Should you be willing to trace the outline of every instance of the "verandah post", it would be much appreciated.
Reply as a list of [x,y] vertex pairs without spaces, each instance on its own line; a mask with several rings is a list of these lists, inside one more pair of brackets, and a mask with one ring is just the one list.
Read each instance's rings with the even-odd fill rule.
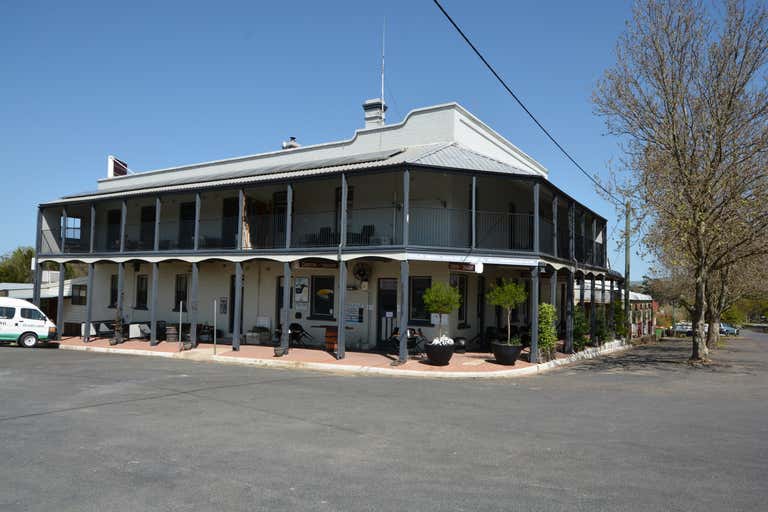
[[569,268],[567,276],[566,298],[565,302],[566,312],[566,336],[564,349],[565,353],[573,353],[573,330],[574,308],[574,270]]
[[191,282],[191,298],[188,302],[190,326],[190,341],[193,347],[197,347],[197,332],[198,310],[198,294],[199,272],[198,263],[194,262],[192,263]]
[[94,274],[95,268],[94,263],[88,263],[88,271],[86,295],[86,316],[84,338],[84,342],[88,342],[90,341],[92,325],[93,297]]
[[590,341],[595,344],[596,338],[596,328],[597,312],[595,282],[595,278],[593,273],[590,278]]
[[530,358],[531,363],[538,363],[538,321],[539,313],[538,309],[539,303],[539,267],[535,266],[531,271],[531,335]]
[[400,308],[399,329],[400,333],[399,348],[399,362],[404,363],[408,360],[407,339],[408,314],[409,280],[409,264],[408,260],[402,260],[400,264],[400,286],[401,290],[400,301]]
[[61,340],[63,335],[64,321],[63,316],[64,286],[66,267],[64,263],[59,263],[59,277],[58,288],[57,311],[56,323],[58,339]]
[[337,359],[343,359],[345,356],[345,323],[344,310],[346,298],[347,268],[346,264],[342,259],[342,251],[346,245],[347,229],[347,214],[348,186],[346,175],[342,173],[341,178],[341,198],[339,226],[340,232],[339,238],[338,259],[338,266],[339,272],[338,287],[339,307],[336,313],[337,317],[337,349],[336,353]]
[[159,263],[153,261],[152,266],[152,280],[150,302],[150,345],[154,346],[158,344],[157,333],[157,302],[159,278]]
[[242,290],[243,275],[242,264],[240,261],[235,262],[235,300],[233,316],[234,317],[232,349],[234,351],[239,351],[240,347],[241,328],[242,316],[241,318]]
[[276,355],[280,356],[288,354],[289,348],[289,318],[290,308],[291,286],[291,265],[288,261],[283,264],[283,278],[282,301],[283,306],[281,312],[281,316],[280,320],[281,324],[281,328],[280,351]]

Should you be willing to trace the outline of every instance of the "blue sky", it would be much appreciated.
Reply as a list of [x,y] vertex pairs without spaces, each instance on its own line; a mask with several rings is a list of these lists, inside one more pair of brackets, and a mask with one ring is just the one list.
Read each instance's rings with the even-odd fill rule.
[[[106,155],[115,153],[137,171],[274,150],[291,134],[304,145],[348,138],[363,124],[361,101],[378,95],[382,20],[386,17],[388,122],[399,122],[412,108],[452,101],[459,102],[550,170],[550,180],[609,219],[609,234],[617,235],[617,213],[531,122],[460,39],[430,0],[393,1],[193,2],[0,2],[0,173],[1,253],[34,242],[35,204],[64,194],[95,189],[96,179],[106,175]],[[591,93],[603,70],[613,62],[615,42],[630,14],[629,2],[507,2],[443,0],[443,4],[527,104],[583,166],[605,176],[608,163],[620,157],[616,138],[606,135],[603,121],[592,114]],[[611,239],[609,256],[613,267],[623,271],[623,257]],[[648,267],[635,253],[631,278],[638,279]]]

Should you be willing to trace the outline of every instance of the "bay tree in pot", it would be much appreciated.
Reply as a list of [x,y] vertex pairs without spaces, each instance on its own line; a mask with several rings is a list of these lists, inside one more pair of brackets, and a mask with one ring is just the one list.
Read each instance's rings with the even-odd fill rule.
[[507,337],[506,342],[499,340],[491,342],[491,348],[495,358],[500,364],[509,365],[514,365],[522,349],[522,345],[519,337],[513,338],[511,334],[511,322],[513,310],[525,301],[527,297],[524,286],[515,282],[510,279],[504,278],[502,282],[496,285],[487,293],[486,298],[489,304],[505,309],[507,313]]
[[[461,298],[459,290],[444,283],[440,282],[436,282],[424,292],[422,299],[428,312],[435,314],[446,315],[451,313],[459,307]],[[454,350],[454,341],[443,330],[442,320],[438,325],[439,336],[435,338],[429,343],[425,344],[425,350],[429,359],[433,364],[440,365],[447,365],[452,357]]]

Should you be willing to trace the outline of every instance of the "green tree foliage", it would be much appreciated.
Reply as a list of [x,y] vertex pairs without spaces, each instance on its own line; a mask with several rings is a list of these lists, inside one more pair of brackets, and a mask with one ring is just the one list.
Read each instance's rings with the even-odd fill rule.
[[554,359],[557,339],[557,335],[555,327],[556,312],[554,306],[548,303],[543,303],[539,305],[538,330],[538,338],[539,360],[545,359],[548,360]]
[[511,323],[512,311],[526,300],[527,296],[524,286],[515,282],[510,279],[504,278],[501,283],[492,287],[486,295],[486,298],[489,304],[504,308],[507,312],[507,332],[508,334],[507,343],[512,345],[511,328]]
[[578,304],[574,311],[573,328],[573,340],[574,348],[577,352],[583,350],[589,340],[588,336],[589,332],[589,327],[583,305],[582,304]]
[[34,256],[34,249],[30,247],[19,247],[16,249],[0,257],[0,282],[29,283],[33,281],[33,274],[31,270],[31,263]]
[[[449,314],[460,306],[461,296],[457,288],[449,286],[448,284],[441,282],[435,282],[431,287],[426,290],[423,295],[423,299],[425,306],[430,313],[445,314]],[[439,330],[441,337],[443,333],[441,321]]]
[[613,308],[614,319],[615,333],[617,338],[623,338],[626,334],[626,325],[625,321],[623,304],[619,301],[615,301]]

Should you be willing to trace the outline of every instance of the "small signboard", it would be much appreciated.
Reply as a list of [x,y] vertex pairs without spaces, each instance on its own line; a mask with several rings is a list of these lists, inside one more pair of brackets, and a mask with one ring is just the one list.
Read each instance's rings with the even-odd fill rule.
[[336,262],[326,261],[299,261],[299,268],[329,269],[334,269],[338,266]]
[[449,270],[453,271],[468,272],[475,272],[475,265],[470,263],[449,263]]
[[219,314],[223,315],[227,314],[228,310],[228,298],[226,297],[220,297],[219,300]]
[[449,315],[447,314],[432,313],[430,316],[430,323],[433,325],[438,325],[447,326],[449,322]]

